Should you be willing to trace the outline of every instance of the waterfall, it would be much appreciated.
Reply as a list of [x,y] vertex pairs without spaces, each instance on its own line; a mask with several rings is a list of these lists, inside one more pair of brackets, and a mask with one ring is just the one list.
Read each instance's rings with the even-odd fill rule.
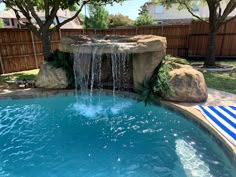
[[[129,60],[129,53],[116,53],[116,45],[112,45],[112,50],[109,54],[107,53],[103,53],[104,46],[89,45],[85,47],[90,47],[92,52],[88,53],[83,53],[83,49],[74,52],[74,65],[75,87],[76,96],[79,93],[87,99],[88,95],[91,98],[93,94],[94,88],[97,88],[100,92],[103,88],[102,75],[102,66],[103,56],[105,56],[111,60],[112,75],[113,90],[113,94],[115,97],[115,92],[120,91],[124,91],[128,89],[129,83],[129,72],[128,68]],[[89,50],[84,50],[87,51]]]
[[112,55],[111,53],[112,67],[113,87],[113,95],[115,95],[115,92],[118,91],[124,91],[128,89],[129,83],[129,73],[128,69],[129,59],[129,54],[125,53],[114,53]]

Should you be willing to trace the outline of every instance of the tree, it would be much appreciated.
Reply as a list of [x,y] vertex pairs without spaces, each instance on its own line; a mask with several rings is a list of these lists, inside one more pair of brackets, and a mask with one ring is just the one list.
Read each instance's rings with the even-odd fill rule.
[[108,21],[108,25],[110,28],[120,26],[125,26],[132,25],[132,21],[133,22],[128,16],[123,15],[119,13],[115,15],[110,15]]
[[153,17],[148,13],[144,13],[140,15],[139,15],[135,21],[135,25],[137,26],[146,25],[151,25],[155,23]]
[[[43,47],[43,55],[45,60],[50,56],[51,48],[51,38],[52,34],[65,24],[74,19],[77,18],[83,8],[87,4],[93,4],[102,5],[108,3],[117,2],[121,2],[125,0],[0,0],[0,3],[3,2],[7,5],[6,6],[14,10],[19,24],[24,27],[28,28],[31,31],[42,41]],[[60,9],[65,10],[73,7],[75,5],[79,6],[77,12],[71,17],[67,19],[62,22],[60,22],[57,16],[57,11]],[[45,19],[42,19],[37,15],[36,10],[43,10],[45,14]],[[21,20],[20,13],[26,18],[26,22]],[[52,25],[55,18],[58,24]],[[54,26],[51,28],[49,27]]]
[[102,6],[98,5],[92,5],[92,4],[88,6],[89,13],[89,17],[87,17],[85,18],[85,22],[86,28],[99,28],[104,29],[108,28],[107,22],[108,20],[109,14],[107,10]]
[[[224,24],[232,20],[236,19],[236,16],[230,17],[229,16],[229,15],[232,11],[236,9],[236,0],[201,0],[202,2],[207,4],[209,11],[209,17],[208,19],[204,19],[200,17],[192,11],[191,10],[191,9],[196,1],[197,0],[191,0],[193,1],[187,0],[153,0],[154,2],[159,3],[160,3],[166,7],[171,7],[173,3],[177,3],[179,4],[179,8],[182,9],[184,8],[188,10],[192,15],[198,19],[207,23],[209,23],[208,44],[207,49],[207,53],[205,62],[205,66],[208,67],[214,67],[215,63],[216,43],[216,34],[222,24]],[[227,4],[226,5],[225,8],[222,7],[223,3]]]
[[148,13],[148,3],[147,2],[145,3],[140,7],[139,12],[138,14],[141,15],[145,13]]

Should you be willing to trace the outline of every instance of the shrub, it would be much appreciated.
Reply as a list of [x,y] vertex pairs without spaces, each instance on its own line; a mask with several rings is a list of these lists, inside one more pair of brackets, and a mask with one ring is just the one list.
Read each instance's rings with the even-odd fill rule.
[[155,23],[155,22],[152,16],[148,13],[144,13],[140,15],[139,15],[135,22],[136,27],[137,26],[146,25],[151,25]]
[[152,103],[156,103],[159,102],[160,98],[162,92],[168,93],[169,92],[174,92],[174,90],[170,84],[169,81],[170,78],[169,73],[172,68],[170,63],[171,59],[171,57],[169,56],[165,56],[163,60],[160,63],[155,69],[150,79],[148,80],[145,79],[143,82],[144,83],[140,83],[137,89],[137,90],[139,97],[140,100],[145,102],[145,105]]
[[114,15],[110,15],[108,20],[108,24],[109,28],[120,26],[125,26],[132,25],[132,20],[128,18],[130,17],[126,16],[125,16],[119,13],[120,14]]
[[66,72],[66,76],[68,80],[69,86],[68,84],[68,88],[73,88],[74,86],[74,77],[73,64],[73,60],[70,55],[70,53],[63,52],[56,49],[47,59],[47,60],[53,67],[57,68],[61,68]]

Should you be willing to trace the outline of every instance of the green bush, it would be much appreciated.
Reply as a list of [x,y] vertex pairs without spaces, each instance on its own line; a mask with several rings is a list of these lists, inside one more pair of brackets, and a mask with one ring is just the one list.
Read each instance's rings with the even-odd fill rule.
[[119,26],[127,26],[132,25],[133,22],[132,21],[128,16],[125,16],[119,13],[119,14],[114,15],[110,15],[108,20],[108,24],[109,28],[111,28]]
[[47,60],[53,67],[58,68],[62,68],[66,73],[67,78],[69,83],[68,88],[74,88],[74,77],[73,64],[73,60],[70,55],[70,53],[68,53],[60,51],[58,49],[51,53],[51,54],[47,59]]
[[170,64],[166,62],[170,58],[166,57],[165,57],[155,69],[150,79],[148,80],[144,79],[146,80],[142,81],[144,82],[139,84],[137,90],[139,97],[140,100],[145,102],[145,105],[153,103],[158,103],[160,99],[161,93],[162,91],[171,92],[169,91],[173,92],[173,90],[169,83],[169,73],[171,69],[171,65]]
[[134,23],[136,26],[147,25],[151,25],[155,24],[155,22],[152,16],[148,13],[144,13],[139,16],[138,17],[135,21]]
[[191,64],[185,59],[176,57],[169,56],[171,55],[166,55],[165,58],[166,61],[168,61],[181,64],[187,65]]

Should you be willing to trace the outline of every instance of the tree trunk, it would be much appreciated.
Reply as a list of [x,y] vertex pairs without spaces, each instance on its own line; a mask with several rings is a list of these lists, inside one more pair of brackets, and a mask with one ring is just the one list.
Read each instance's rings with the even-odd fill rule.
[[48,30],[44,29],[46,30],[43,30],[41,38],[43,49],[43,54],[44,60],[48,60],[46,59],[50,56],[51,50],[51,34]]
[[213,67],[215,64],[216,48],[216,36],[217,30],[215,28],[217,27],[212,27],[209,23],[209,29],[210,27],[208,37],[207,53],[206,59],[205,62],[204,66],[205,65],[207,67]]
[[208,36],[207,53],[205,63],[204,62],[205,67],[211,67],[215,66],[216,47],[216,34],[219,28],[219,26],[217,22],[217,13],[214,2],[211,2],[214,4],[209,5],[209,31]]

